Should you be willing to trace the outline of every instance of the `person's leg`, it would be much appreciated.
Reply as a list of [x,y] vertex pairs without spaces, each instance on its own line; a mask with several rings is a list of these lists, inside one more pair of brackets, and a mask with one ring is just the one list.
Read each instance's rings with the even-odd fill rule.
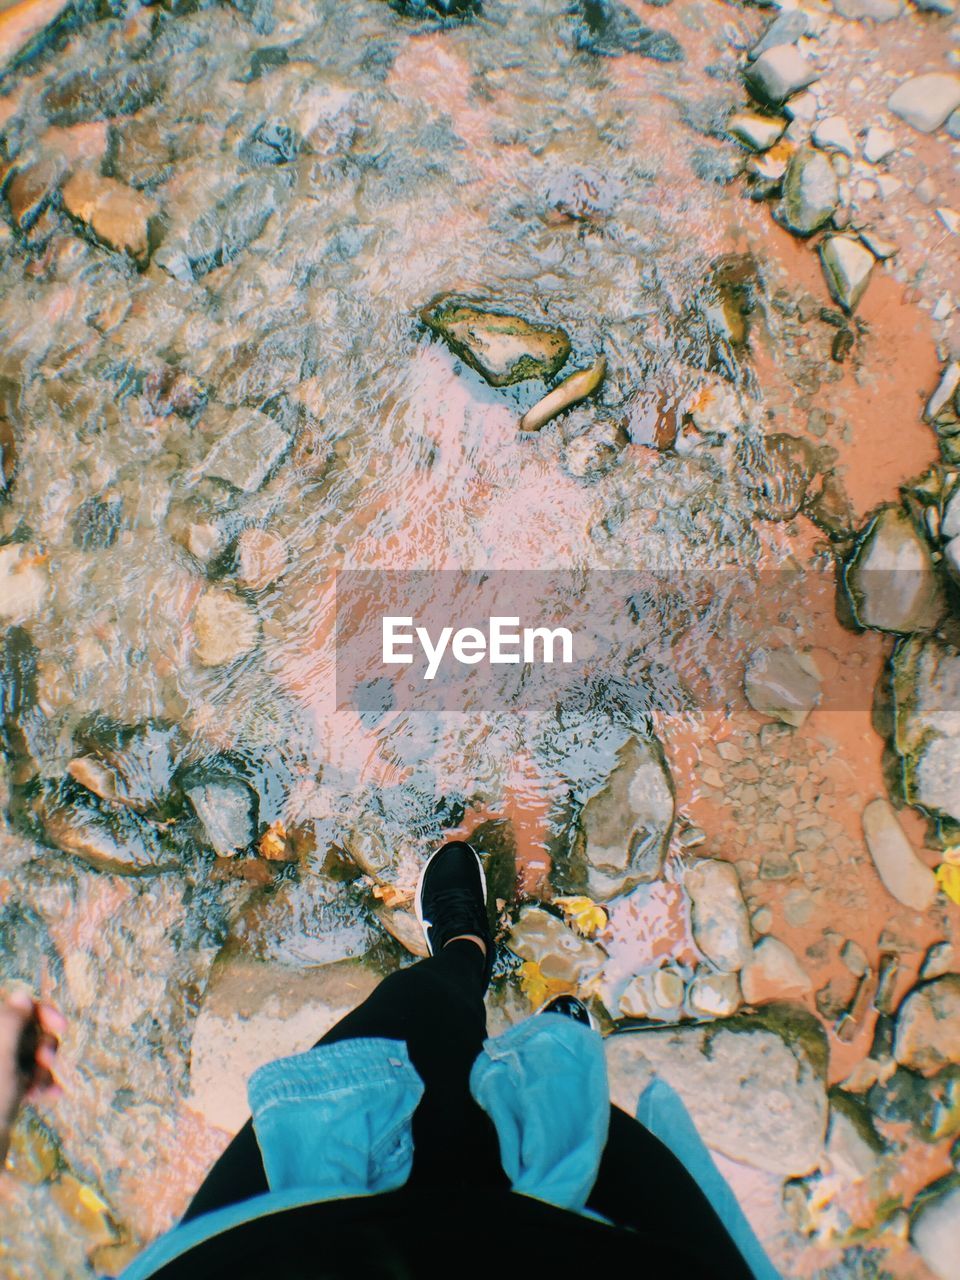
[[619,1225],[654,1234],[665,1240],[676,1238],[703,1260],[707,1273],[728,1280],[751,1280],[751,1272],[702,1190],[673,1153],[643,1125],[616,1106],[611,1106],[608,1137],[596,1182],[586,1206]]
[[[363,1003],[338,1022],[316,1044],[321,1045],[349,1039],[375,1037],[405,1041],[413,1065],[424,1082],[425,1094],[413,1118],[414,1166],[410,1181],[504,1181],[495,1130],[469,1094],[469,1072],[487,1034],[483,998],[484,954],[473,940],[453,940],[436,956],[387,976]],[[249,1119],[209,1172],[185,1213],[184,1221],[268,1190],[267,1183],[252,1123]]]

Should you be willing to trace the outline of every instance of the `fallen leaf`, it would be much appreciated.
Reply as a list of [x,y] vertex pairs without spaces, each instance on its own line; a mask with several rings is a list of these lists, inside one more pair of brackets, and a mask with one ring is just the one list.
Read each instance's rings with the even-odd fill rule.
[[286,830],[282,820],[275,820],[268,828],[259,841],[258,848],[261,856],[269,860],[287,860]]
[[945,861],[936,869],[935,876],[940,889],[956,904],[960,906],[960,862]]
[[570,924],[585,937],[591,937],[605,929],[609,921],[607,910],[586,896],[559,897],[553,901],[559,907]]
[[402,890],[391,884],[384,883],[375,885],[372,890],[373,896],[381,901],[387,908],[391,909],[409,902],[413,899],[413,892]]
[[538,1008],[555,995],[564,994],[575,994],[577,985],[561,980],[549,978],[543,974],[539,964],[533,960],[522,963],[519,972],[519,977],[521,989],[533,1007]]

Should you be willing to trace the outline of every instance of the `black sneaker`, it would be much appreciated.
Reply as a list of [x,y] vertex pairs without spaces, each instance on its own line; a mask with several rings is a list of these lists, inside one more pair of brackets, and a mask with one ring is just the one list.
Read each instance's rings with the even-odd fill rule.
[[460,935],[475,935],[483,940],[486,950],[483,989],[488,987],[494,956],[494,942],[486,907],[486,882],[480,858],[470,845],[462,841],[453,841],[444,845],[431,856],[421,873],[417,890],[415,906],[431,956],[439,953],[447,942]]
[[538,1014],[553,1013],[568,1017],[592,1029],[596,1029],[596,1022],[586,1006],[578,997],[566,994],[555,997],[537,1011]]

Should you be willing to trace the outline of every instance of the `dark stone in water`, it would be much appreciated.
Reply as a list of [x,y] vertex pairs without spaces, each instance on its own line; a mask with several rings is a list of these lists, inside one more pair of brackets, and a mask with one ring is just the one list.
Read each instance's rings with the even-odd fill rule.
[[695,175],[702,180],[720,185],[726,185],[734,181],[743,168],[743,162],[739,156],[728,149],[717,149],[702,147],[695,150],[691,158],[691,166]]
[[171,840],[164,840],[159,830],[125,808],[104,809],[89,792],[71,780],[52,782],[48,780],[41,784],[27,802],[27,812],[30,824],[44,843],[77,857],[97,870],[123,874],[145,874],[171,869],[179,858]]
[[810,481],[817,470],[818,450],[808,442],[786,433],[776,433],[764,438],[743,440],[738,449],[738,460],[746,473],[747,487],[755,504],[758,518],[777,521],[791,519],[801,509]]
[[928,1078],[901,1067],[885,1083],[873,1085],[867,1096],[870,1109],[881,1120],[891,1123],[908,1123],[922,1141],[932,1143],[960,1131],[960,1067],[951,1066]]
[[192,375],[165,364],[161,369],[150,372],[144,380],[143,393],[150,411],[157,416],[164,417],[174,414],[186,418],[191,417],[202,409],[206,403],[208,392]]
[[257,175],[243,182],[227,197],[199,218],[182,238],[170,237],[154,257],[155,262],[176,277],[185,280],[200,277],[235,258],[262,233],[276,207],[277,193],[273,180],[266,175]]
[[84,550],[106,549],[114,545],[121,526],[122,518],[122,502],[119,498],[106,501],[96,496],[83,501],[75,512],[72,523],[74,545]]
[[286,65],[290,60],[290,55],[286,47],[280,46],[269,46],[255,51],[252,55],[248,71],[241,79],[245,82],[252,82],[273,71]]
[[6,418],[0,416],[0,499],[8,497],[16,474],[18,458],[16,439],[13,427]]
[[500,818],[487,821],[475,828],[467,839],[481,857],[483,863],[487,886],[488,906],[495,915],[497,899],[509,904],[514,901],[517,891],[516,860],[516,839],[513,825],[509,820]]
[[[168,813],[178,807],[173,778],[179,743],[178,729],[164,722],[151,720],[132,725],[123,724],[99,715],[83,720],[74,731],[74,741],[83,758],[94,761],[102,768],[95,774],[91,769],[77,769],[73,775],[86,783],[87,776],[93,784],[90,788],[103,798],[141,812]],[[97,785],[100,779],[107,782],[107,793]]]
[[0,641],[0,717],[5,723],[8,719],[19,717],[22,713],[35,705],[37,696],[37,650],[28,632],[15,625],[7,630]]
[[420,312],[423,322],[493,386],[506,386],[530,378],[551,379],[565,363],[571,349],[568,335],[561,328],[532,324],[518,316],[491,310],[482,302],[447,294],[436,299]]
[[121,125],[110,125],[107,154],[104,172],[138,189],[149,189],[166,181],[173,171],[176,158],[172,139],[159,120],[125,120]]
[[87,121],[133,114],[152,101],[162,92],[165,82],[163,70],[155,64],[138,63],[132,66],[77,71],[52,85],[43,95],[42,104],[50,122],[61,127]]
[[446,18],[462,19],[479,12],[481,7],[480,0],[388,0],[389,5],[396,12],[406,17],[423,18],[438,16]]
[[612,57],[627,53],[636,53],[651,59],[664,62],[680,62],[686,57],[677,39],[669,32],[655,30],[643,24],[630,8],[616,0],[581,0],[574,11],[579,20],[575,28],[574,41],[577,48],[597,55]]
[[394,708],[396,701],[393,683],[389,676],[375,678],[361,683],[356,688],[353,695],[353,703],[362,724],[367,728],[373,727]]
[[63,981],[62,962],[44,918],[29,904],[13,899],[0,908],[0,954],[3,958],[3,983],[21,981],[36,990],[38,977],[46,971],[55,983]]
[[278,120],[270,120],[261,124],[241,147],[240,156],[244,162],[253,166],[271,165],[288,163],[295,159],[300,150],[302,143],[296,132],[283,122]]

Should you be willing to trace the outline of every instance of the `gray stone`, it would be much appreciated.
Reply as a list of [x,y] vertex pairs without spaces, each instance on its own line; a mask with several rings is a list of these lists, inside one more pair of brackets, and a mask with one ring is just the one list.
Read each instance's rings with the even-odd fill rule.
[[833,0],[834,9],[840,16],[853,20],[860,20],[869,19],[876,22],[883,23],[893,20],[904,10],[902,0]]
[[950,539],[957,537],[960,533],[960,487],[950,495],[944,508],[940,529],[941,536]]
[[604,901],[637,885],[656,879],[661,872],[674,816],[673,785],[662,749],[657,741],[633,737],[619,750],[617,763],[603,787],[586,801],[581,812],[573,848],[574,861],[585,861],[586,892],[595,899]]
[[852,940],[847,940],[841,951],[841,959],[845,965],[855,976],[860,977],[864,974],[869,966],[868,957],[862,946]]
[[351,960],[314,968],[296,969],[224,955],[214,966],[192,1034],[189,1105],[211,1125],[233,1134],[249,1116],[245,1082],[256,1068],[277,1058],[305,1051],[333,1025],[370,995],[382,976],[368,962]]
[[904,796],[908,803],[921,806],[933,814],[947,816],[960,823],[960,652],[951,646],[933,639],[913,637],[898,645],[893,656],[894,716],[894,743],[902,761],[901,773]]
[[217,588],[210,588],[200,597],[193,616],[194,654],[200,665],[211,667],[229,664],[255,648],[259,639],[260,630],[257,615],[247,603],[230,592]]
[[810,19],[806,12],[800,9],[782,11],[769,26],[756,44],[751,49],[748,56],[752,61],[768,50],[781,46],[794,44],[803,36],[807,34],[810,28]]
[[[955,417],[954,408],[957,396],[960,391],[960,361],[952,360],[944,367],[939,383],[927,402],[924,415],[927,421],[933,423],[943,415],[951,420]],[[960,516],[958,516],[956,529],[951,531],[950,536],[960,533]]]
[[621,996],[618,1011],[626,1017],[651,1019],[661,1021],[677,1021],[680,1017],[684,996],[684,981],[682,975],[677,969],[667,967],[656,971],[652,974],[642,974],[633,978]]
[[577,985],[600,972],[607,958],[602,948],[575,933],[560,919],[542,908],[531,906],[523,910],[507,938],[506,945],[520,958],[538,964],[544,977]]
[[712,859],[701,859],[688,868],[684,876],[684,887],[690,898],[693,938],[703,955],[722,972],[737,972],[752,956],[752,941],[748,914],[742,896],[736,870],[731,864]]
[[291,438],[273,419],[253,409],[226,410],[219,406],[212,406],[204,413],[203,428],[216,433],[218,437],[200,467],[200,475],[220,481],[246,493],[258,490],[291,447]]
[[785,943],[771,936],[766,936],[758,942],[749,961],[741,971],[740,979],[743,998],[747,1003],[757,1005],[774,1001],[787,1000],[806,995],[812,990],[812,984],[809,976],[792,951]]
[[951,113],[945,124],[944,128],[951,138],[960,139],[960,108]]
[[798,728],[820,699],[820,676],[812,659],[789,648],[769,649],[759,649],[752,654],[746,666],[744,684],[747,701],[757,711]]
[[944,607],[942,592],[926,539],[918,533],[909,516],[899,506],[884,507],[867,528],[844,572],[844,582],[857,621],[862,627],[904,634],[933,630],[943,613]]
[[897,1014],[893,1056],[899,1064],[928,1078],[949,1065],[960,1064],[960,975],[948,974],[915,987],[902,1003]]
[[948,73],[934,72],[913,77],[901,84],[889,97],[887,105],[892,112],[919,131],[929,133],[939,129],[960,105],[960,76]]
[[818,1167],[825,1138],[828,1110],[822,1074],[826,1055],[822,1032],[812,1018],[791,1012],[789,1019],[735,1018],[716,1027],[662,1031],[654,1035],[624,1035],[607,1037],[605,1044],[612,1100],[633,1116],[639,1095],[656,1074],[678,1091],[706,1145],[728,1158],[783,1177],[803,1176]]
[[786,124],[784,120],[774,117],[764,116],[754,112],[738,112],[730,117],[727,123],[728,132],[756,152],[765,151],[774,145],[783,134]]
[[868,249],[857,240],[847,236],[836,235],[824,240],[819,248],[824,275],[831,295],[848,312],[854,311],[867,288],[875,259]]
[[778,107],[793,94],[813,83],[818,77],[817,71],[793,45],[780,45],[763,52],[745,71],[744,78],[750,92],[760,101],[769,106]]
[[863,145],[863,151],[864,159],[870,163],[877,163],[892,154],[896,146],[896,139],[890,131],[879,127],[871,127],[867,133]]
[[886,889],[898,902],[917,911],[924,911],[930,906],[937,892],[936,878],[929,867],[916,855],[892,807],[886,799],[879,798],[870,802],[863,811],[862,821],[865,840],[878,873]]
[[915,6],[919,11],[932,12],[943,14],[954,14],[957,10],[957,0],[913,0]]
[[912,1219],[910,1229],[910,1241],[928,1267],[939,1280],[960,1280],[960,1250],[957,1246],[960,1239],[960,1177],[953,1175],[937,1185],[933,1193],[922,1197]]
[[826,1155],[832,1173],[837,1174],[850,1184],[868,1180],[879,1171],[884,1152],[884,1145],[872,1124],[869,1113],[863,1105],[847,1095],[838,1092],[831,1095],[832,1102],[827,1132]]
[[925,980],[936,978],[951,972],[960,972],[960,951],[955,944],[946,941],[932,945],[924,960],[920,973],[920,977]]
[[814,129],[813,138],[816,145],[824,149],[836,151],[848,157],[852,157],[855,152],[855,142],[847,122],[842,116],[834,115],[825,118],[819,122]]
[[693,1015],[705,1017],[728,1017],[735,1014],[741,1003],[739,979],[735,973],[713,973],[708,970],[700,969],[696,974],[690,986],[688,994],[688,1008]]
[[803,146],[796,151],[789,162],[784,180],[782,209],[784,220],[791,230],[802,235],[810,235],[829,221],[839,202],[839,186],[836,174],[828,157],[822,151]]
[[248,787],[240,781],[214,780],[190,788],[185,792],[204,829],[209,844],[220,857],[232,857],[237,851],[247,847],[254,840],[253,797]]

